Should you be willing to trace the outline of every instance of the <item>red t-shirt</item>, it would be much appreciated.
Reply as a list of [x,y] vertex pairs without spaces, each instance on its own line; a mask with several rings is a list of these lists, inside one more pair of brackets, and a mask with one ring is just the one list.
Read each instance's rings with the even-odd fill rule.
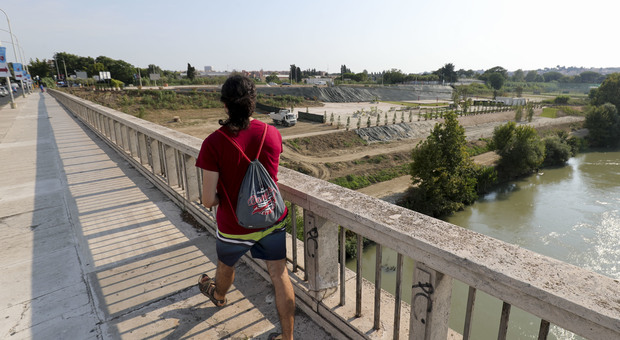
[[[239,190],[249,164],[232,143],[215,131],[204,140],[196,162],[196,166],[203,169],[220,173],[217,188],[220,201],[216,217],[219,230],[223,233],[237,235],[252,233],[261,229],[247,229],[238,225],[234,215]],[[277,176],[279,161],[279,157],[282,152],[282,138],[279,132],[275,127],[268,125],[267,132],[259,160],[277,184]],[[251,161],[255,159],[263,132],[266,124],[255,119],[250,122],[248,129],[242,130],[235,135],[225,126],[219,129],[237,142]],[[223,193],[223,189],[229,197],[230,204]]]

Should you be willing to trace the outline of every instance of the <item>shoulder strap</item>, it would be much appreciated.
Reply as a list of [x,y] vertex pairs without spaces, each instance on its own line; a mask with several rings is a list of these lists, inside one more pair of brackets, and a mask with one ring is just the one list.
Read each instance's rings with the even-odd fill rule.
[[[221,130],[220,129],[216,130],[218,132],[231,142],[240,152],[248,162],[252,162],[249,158],[241,148],[238,143]],[[263,145],[265,140],[268,126],[265,124],[258,151],[256,156],[255,159],[259,159],[258,158],[262,150]]]

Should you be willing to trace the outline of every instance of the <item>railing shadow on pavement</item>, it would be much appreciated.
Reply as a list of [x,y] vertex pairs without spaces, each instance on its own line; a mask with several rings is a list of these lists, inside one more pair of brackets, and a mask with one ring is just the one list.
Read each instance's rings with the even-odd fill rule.
[[[59,324],[68,338],[85,339],[94,335],[99,324],[106,338],[175,338],[244,336],[248,334],[268,334],[279,323],[274,302],[268,302],[271,288],[255,271],[244,265],[237,267],[238,276],[244,284],[235,284],[228,297],[229,305],[220,310],[199,293],[196,283],[200,274],[204,272],[214,277],[217,260],[214,238],[203,230],[197,230],[183,220],[178,208],[123,158],[74,117],[47,119],[45,103],[42,99],[39,105],[40,129],[36,162],[62,168],[63,178],[51,178],[57,173],[45,171],[45,166],[37,176],[37,193],[32,224],[35,229],[34,244],[33,284],[32,290],[46,297],[32,301],[33,325],[48,321],[44,313],[51,305],[84,306],[78,310],[64,312],[69,320],[72,313],[79,314],[88,301],[63,301],[66,295],[55,293],[59,286],[66,290],[77,289],[84,276],[93,294],[93,300],[102,314],[92,321],[92,331],[82,334],[84,327],[71,328],[66,320]],[[46,247],[50,237],[65,238],[67,244],[76,243],[80,256],[80,262],[69,252],[75,252],[75,247],[69,247],[50,256]],[[67,220],[49,221],[49,209],[63,209],[59,202],[67,200],[68,212],[63,213]],[[66,258],[64,265],[84,269],[84,275],[61,276],[66,272],[54,264],[64,262],[55,256]],[[91,293],[79,290],[72,296],[78,300]],[[55,190],[46,196],[50,180],[56,189],[66,186],[66,190]],[[48,339],[50,333],[34,333],[32,338]],[[59,234],[57,226],[65,226]],[[230,323],[236,317],[238,322]]]

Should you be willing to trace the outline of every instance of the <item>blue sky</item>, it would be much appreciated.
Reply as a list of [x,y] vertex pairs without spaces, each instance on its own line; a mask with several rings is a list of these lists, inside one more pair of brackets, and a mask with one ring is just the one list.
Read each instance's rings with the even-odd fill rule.
[[[343,63],[354,72],[376,72],[396,68],[408,74],[435,70],[447,63],[453,63],[457,69],[487,69],[499,65],[511,71],[518,69],[528,70],[554,66],[620,67],[620,46],[617,42],[619,2],[608,0],[573,1],[537,0],[504,1],[498,0],[429,0],[425,1],[387,0],[364,1],[342,0],[289,1],[279,0],[175,1],[111,0],[103,1],[52,0],[3,0],[0,6],[9,16],[13,32],[18,38],[27,59],[51,59],[56,51],[94,57],[102,55],[115,59],[121,59],[140,67],[155,64],[165,69],[185,70],[188,62],[199,70],[208,65],[217,70],[288,70],[290,64],[295,64],[303,70],[313,68],[337,73]],[[8,61],[14,61],[5,17],[0,11],[0,40],[7,49]]]

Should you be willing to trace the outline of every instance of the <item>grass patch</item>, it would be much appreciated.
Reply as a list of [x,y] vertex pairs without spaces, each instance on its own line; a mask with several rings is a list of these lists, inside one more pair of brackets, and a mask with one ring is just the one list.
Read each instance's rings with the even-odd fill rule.
[[391,104],[402,106],[411,107],[415,108],[420,106],[420,104],[416,103],[405,102],[393,101],[382,101],[380,102]]
[[552,118],[557,118],[557,114],[558,110],[557,108],[553,108],[545,107],[542,112],[541,117]]
[[369,186],[373,184],[390,180],[408,174],[409,164],[404,164],[399,166],[380,170],[364,175],[348,175],[330,180],[330,182],[350,189],[355,190]]

